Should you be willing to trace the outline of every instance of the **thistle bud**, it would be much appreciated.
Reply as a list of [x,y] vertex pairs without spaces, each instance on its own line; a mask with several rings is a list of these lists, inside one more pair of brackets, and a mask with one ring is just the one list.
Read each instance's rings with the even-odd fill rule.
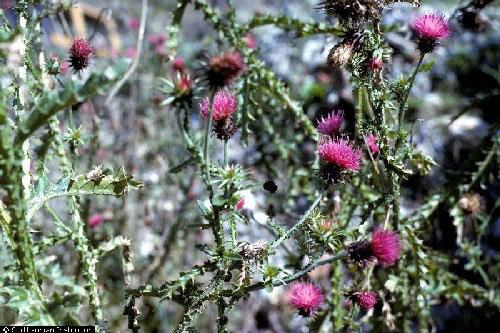
[[173,69],[178,72],[184,72],[185,68],[185,62],[183,58],[177,57],[172,62],[172,69]]
[[349,300],[350,299],[362,309],[365,311],[367,311],[373,308],[377,302],[378,297],[376,293],[372,291],[358,291],[349,296]]
[[374,72],[377,72],[383,69],[384,65],[384,64],[383,60],[379,57],[373,56],[369,63],[369,65],[370,69]]
[[[217,91],[214,97],[213,105],[210,105],[210,99],[206,96],[199,105],[200,114],[203,118],[207,119],[212,112],[213,127],[212,131],[218,139],[226,141],[230,139],[237,132],[238,128],[237,124],[231,117],[237,109],[238,105],[238,101],[236,97],[227,90]],[[210,110],[212,106],[213,110]]]
[[55,75],[59,74],[60,70],[60,65],[58,57],[54,54],[47,59],[46,66],[46,71],[51,75]]

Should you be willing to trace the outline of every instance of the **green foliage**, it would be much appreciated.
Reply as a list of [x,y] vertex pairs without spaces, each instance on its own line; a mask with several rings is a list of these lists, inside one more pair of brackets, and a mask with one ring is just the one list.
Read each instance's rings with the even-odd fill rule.
[[[22,43],[20,72],[5,75],[10,86],[0,92],[0,319],[9,324],[68,324],[93,323],[100,331],[115,311],[107,304],[123,306],[130,331],[150,330],[150,319],[158,313],[167,328],[176,332],[211,330],[200,315],[217,307],[217,332],[229,332],[234,308],[254,292],[273,289],[301,280],[321,280],[325,298],[324,305],[308,323],[311,332],[358,331],[364,329],[429,331],[434,328],[432,306],[447,298],[461,304],[486,305],[500,308],[498,257],[485,255],[484,247],[486,234],[500,205],[498,199],[489,211],[479,203],[472,214],[463,203],[486,183],[494,183],[498,165],[498,125],[494,125],[481,147],[484,151],[471,173],[462,172],[451,185],[429,191],[429,197],[413,207],[400,207],[405,200],[402,184],[430,174],[441,165],[411,142],[413,127],[406,114],[412,101],[411,91],[417,77],[432,71],[435,64],[431,54],[422,56],[412,71],[394,79],[384,71],[390,68],[393,51],[385,36],[397,27],[383,27],[377,13],[351,25],[355,30],[344,29],[342,16],[322,23],[273,14],[255,14],[243,22],[237,19],[237,9],[231,0],[221,9],[204,0],[177,1],[163,55],[155,47],[155,64],[176,56],[184,38],[181,28],[185,10],[191,3],[213,29],[218,50],[239,50],[247,68],[229,87],[238,96],[240,108],[235,116],[245,148],[253,149],[259,160],[248,169],[228,161],[228,147],[232,148],[238,136],[214,145],[209,119],[205,127],[192,120],[198,100],[215,91],[185,69],[160,79],[158,103],[140,109],[161,126],[174,122],[179,132],[162,134],[159,149],[141,154],[149,168],[168,166],[159,173],[161,189],[137,195],[134,199],[151,194],[146,206],[129,219],[116,213],[113,228],[91,229],[92,201],[98,196],[120,197],[144,185],[122,169],[103,169],[100,165],[92,169],[99,151],[99,114],[93,104],[130,70],[130,61],[122,60],[101,73],[92,69],[85,80],[80,73],[61,81],[59,61],[45,59],[40,19],[67,9],[44,1],[40,9],[29,1],[18,1],[19,27],[13,29],[1,15],[0,43]],[[309,103],[327,98],[330,85],[309,80],[299,89],[292,87],[265,65],[257,50],[248,48],[244,38],[255,29],[267,25],[278,27],[296,38],[327,34],[353,46],[344,69],[348,71],[354,100],[353,143],[363,149],[364,161],[359,172],[342,182],[326,185],[314,175],[318,165],[313,146],[325,139],[317,132]],[[403,250],[399,262],[390,268],[375,265],[370,240],[370,231],[380,227],[398,232]],[[145,256],[133,262],[133,241],[150,243],[146,235],[120,236],[130,228],[129,220],[154,234],[165,227],[150,258]],[[455,247],[446,254],[430,246],[436,224],[448,221],[456,233]],[[239,204],[248,190],[265,193],[258,198],[267,208],[265,221]],[[376,290],[382,308],[366,314],[353,299],[356,292]],[[266,193],[255,184],[265,177],[284,185],[277,193]],[[82,103],[88,103],[92,125],[86,123],[88,115],[81,115],[75,125],[73,114]],[[378,151],[372,153],[365,137],[376,134]],[[355,248],[370,252],[366,260],[355,261]],[[369,66],[373,58],[382,59],[386,68],[377,70]],[[184,310],[182,316],[171,316],[169,302]],[[218,161],[212,151],[223,145],[224,161]],[[147,122],[139,123],[144,136],[153,136]],[[469,279],[452,270],[457,266],[478,279]],[[168,199],[163,208],[155,202],[163,191]],[[61,257],[68,256],[72,267],[63,267]],[[185,89],[179,82],[188,80],[193,89]],[[157,110],[162,106],[170,107],[167,116]],[[250,229],[257,240],[250,240],[245,233]],[[141,318],[139,308],[147,308],[149,313]],[[379,9],[396,1],[378,2]],[[166,315],[155,307],[169,307]],[[81,160],[79,147],[88,157]],[[168,187],[174,179],[179,188]],[[91,126],[93,136],[84,135]],[[62,134],[60,119],[67,129]],[[121,209],[130,203],[121,200]],[[128,286],[132,281],[141,287]]]
[[43,92],[39,98],[35,101],[33,110],[25,120],[23,120],[19,126],[19,132],[15,138],[14,143],[19,146],[31,135],[39,128],[46,124],[50,118],[58,112],[65,109],[94,95],[103,93],[124,74],[128,64],[128,60],[124,60],[114,67],[109,68],[101,74],[92,73],[88,79],[83,83],[79,80],[70,80],[64,83],[64,88],[58,92],[50,91]]
[[36,185],[29,203],[28,217],[32,217],[37,211],[51,200],[60,197],[92,195],[104,195],[120,197],[132,189],[140,189],[143,184],[132,177],[126,174],[124,169],[110,170],[111,169],[102,170],[100,166],[97,168],[84,175],[73,175],[62,179],[55,183],[51,183],[46,172],[40,176]]

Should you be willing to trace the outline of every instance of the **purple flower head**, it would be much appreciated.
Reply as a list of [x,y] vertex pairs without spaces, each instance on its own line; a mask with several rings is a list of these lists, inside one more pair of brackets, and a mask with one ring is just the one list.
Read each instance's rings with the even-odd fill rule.
[[95,214],[91,216],[90,216],[88,220],[88,225],[93,228],[95,228],[102,224],[103,223],[105,218],[104,217],[102,214]]
[[371,291],[361,291],[353,294],[352,298],[357,305],[362,309],[366,311],[367,311],[373,308],[377,302],[377,295],[375,292]]
[[185,63],[184,59],[180,57],[176,57],[172,62],[172,67],[175,71],[179,72],[183,72],[185,69]]
[[128,58],[135,58],[137,55],[137,49],[133,47],[130,47],[125,50],[124,55]]
[[140,21],[136,18],[133,17],[129,19],[127,24],[129,29],[132,30],[138,30],[140,26]]
[[400,251],[401,251],[399,238],[398,233],[382,229],[376,229],[372,235],[372,239],[370,243],[370,246],[372,254],[382,266],[392,266],[400,257]]
[[305,317],[309,317],[311,313],[321,306],[324,300],[324,297],[322,292],[318,287],[311,283],[305,282],[295,282],[291,284],[288,294],[289,303],[298,309],[300,314]]
[[448,38],[451,34],[451,29],[448,23],[443,16],[438,14],[430,13],[418,16],[412,21],[411,26],[413,30],[418,37],[419,50],[424,53],[428,53],[433,51],[439,39],[444,39]]
[[377,136],[373,134],[370,134],[365,137],[365,139],[366,143],[372,155],[374,155],[378,154],[380,150],[377,144],[378,138]]
[[88,66],[91,57],[93,53],[93,50],[89,43],[86,39],[82,38],[75,38],[69,51],[69,62],[74,71],[78,72],[82,70]]
[[235,206],[236,210],[240,211],[243,210],[244,206],[245,206],[245,202],[244,198],[241,198],[236,204]]
[[256,37],[252,34],[251,33],[247,33],[244,37],[243,40],[246,46],[250,49],[256,49],[257,47],[258,46]]
[[343,111],[333,111],[327,117],[322,117],[320,121],[318,121],[317,129],[319,133],[329,136],[334,136],[339,133],[339,131],[344,121]]
[[155,49],[164,45],[166,39],[165,35],[161,34],[151,34],[147,36],[147,40]]
[[358,171],[361,167],[361,163],[362,151],[356,148],[346,139],[339,138],[337,139],[331,139],[324,141],[318,145],[317,153],[320,159],[324,162],[335,166],[343,170],[354,171]]
[[[217,122],[229,118],[236,110],[238,105],[238,101],[236,97],[227,90],[221,90],[216,93],[214,97],[212,119]],[[206,96],[199,105],[200,115],[205,119],[207,119],[210,113],[210,99]]]
[[370,61],[369,66],[372,71],[378,71],[382,70],[384,66],[384,62],[382,58],[374,56]]

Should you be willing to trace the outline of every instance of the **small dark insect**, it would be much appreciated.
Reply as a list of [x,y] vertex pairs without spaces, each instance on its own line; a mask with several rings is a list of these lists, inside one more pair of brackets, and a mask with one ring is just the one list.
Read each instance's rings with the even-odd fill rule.
[[263,188],[267,191],[271,193],[275,193],[277,191],[278,187],[275,183],[275,182],[271,180],[264,182]]

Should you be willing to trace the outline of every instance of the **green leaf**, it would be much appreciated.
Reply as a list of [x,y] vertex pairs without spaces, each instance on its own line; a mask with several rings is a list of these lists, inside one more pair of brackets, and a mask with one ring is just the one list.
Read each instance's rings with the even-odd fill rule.
[[419,72],[422,73],[426,73],[431,71],[434,66],[436,62],[433,60],[421,65]]
[[128,60],[122,60],[114,67],[109,68],[103,73],[92,73],[88,79],[83,83],[77,80],[70,80],[64,83],[64,88],[58,91],[46,90],[35,103],[34,109],[24,121],[20,124],[18,133],[14,141],[15,146],[19,146],[31,135],[39,128],[46,124],[51,117],[58,112],[97,94],[101,94],[123,75],[128,65]]
[[31,200],[29,201],[28,218],[31,218],[37,210],[50,200],[55,198],[67,196],[94,195],[106,195],[119,197],[123,195],[128,191],[134,189],[140,189],[143,184],[132,177],[126,174],[123,168],[114,171],[108,170],[104,171],[102,177],[92,178],[89,179],[89,174],[85,175],[78,175],[66,177],[62,179],[55,184],[51,183],[48,179],[47,174],[41,176],[36,186]]

